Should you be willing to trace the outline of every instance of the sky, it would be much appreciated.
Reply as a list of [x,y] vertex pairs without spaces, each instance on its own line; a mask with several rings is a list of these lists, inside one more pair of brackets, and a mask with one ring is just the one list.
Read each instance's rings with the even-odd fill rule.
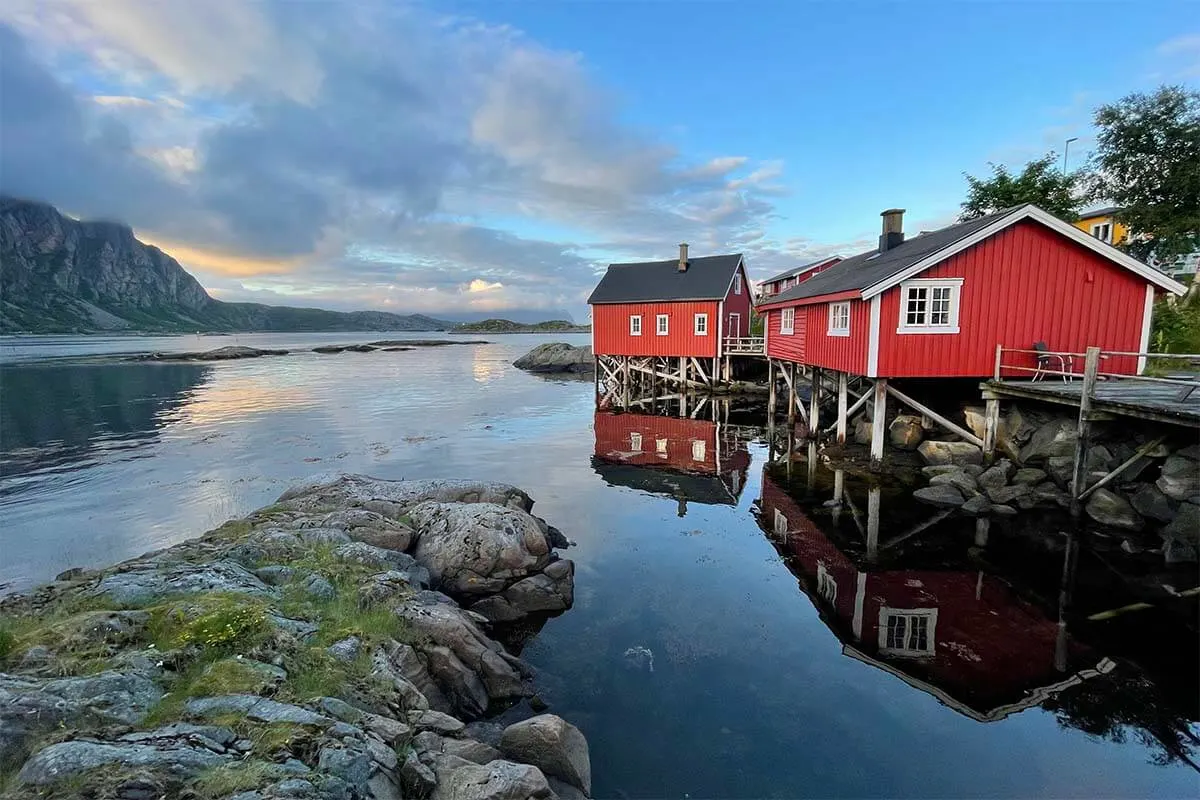
[[683,240],[695,255],[742,251],[754,280],[824,256],[872,248],[883,208],[904,207],[909,233],[952,222],[965,192],[963,173],[986,174],[991,163],[1020,166],[1073,138],[1069,164],[1081,166],[1092,142],[1091,113],[1098,105],[1163,84],[1200,85],[1200,6],[1193,2],[772,2],[488,0],[408,3],[395,0],[3,0],[0,4],[0,193],[48,201],[74,217],[119,220],[178,259],[216,298],[335,308],[437,313],[528,311],[586,319],[586,298],[608,262],[674,258]]

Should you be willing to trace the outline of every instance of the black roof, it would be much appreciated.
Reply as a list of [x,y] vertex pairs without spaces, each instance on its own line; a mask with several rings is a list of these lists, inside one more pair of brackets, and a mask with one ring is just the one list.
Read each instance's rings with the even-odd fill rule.
[[805,272],[829,261],[841,257],[835,255],[807,263],[801,266],[793,268],[762,281],[763,284],[773,283],[779,281],[787,279]]
[[686,272],[678,271],[678,259],[651,262],[610,264],[605,274],[588,299],[589,304],[723,299],[727,293],[737,266],[742,260],[742,253],[690,258]]
[[1104,207],[1088,210],[1081,213],[1078,216],[1080,220],[1103,216],[1112,216],[1121,211],[1121,207],[1113,206]]
[[948,247],[1023,207],[1007,209],[969,221],[953,225],[908,239],[882,253],[876,249],[845,259],[792,288],[764,300],[763,305],[849,291],[864,289],[901,272],[935,253]]

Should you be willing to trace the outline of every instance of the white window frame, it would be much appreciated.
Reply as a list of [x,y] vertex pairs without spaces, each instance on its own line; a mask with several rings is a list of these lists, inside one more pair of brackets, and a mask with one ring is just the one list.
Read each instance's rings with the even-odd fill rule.
[[702,439],[694,439],[692,442],[692,460],[696,462],[704,462],[706,457],[706,442]]
[[[937,608],[896,609],[884,606],[880,608],[878,631],[879,652],[884,654],[907,657],[930,657],[936,654],[936,627],[938,612]],[[924,618],[926,629],[926,645],[925,649],[909,647],[908,640],[900,647],[888,646],[888,620],[893,617],[906,619],[905,637],[907,640],[910,630],[907,621],[919,618]]]
[[789,525],[787,517],[782,513],[780,509],[776,508],[774,512],[773,523],[773,531],[776,536],[785,537],[789,530]]
[[641,315],[630,315],[629,321],[630,325],[629,332],[631,336],[642,336],[642,319]]
[[668,439],[664,437],[659,437],[655,439],[656,453],[664,456],[668,454]]
[[742,284],[743,284],[741,272],[735,273],[733,287],[735,295],[742,295]]
[[828,303],[827,332],[829,336],[840,337],[848,337],[850,333],[850,301],[841,301]]
[[783,335],[794,335],[794,331],[795,307],[781,308],[781,326],[780,333]]
[[699,336],[708,336],[708,313],[696,313],[694,316],[694,335]]
[[[1093,237],[1108,244],[1112,244],[1113,232],[1113,226],[1111,221],[1106,222],[1095,223],[1090,226],[1090,232]],[[1105,235],[1098,235],[1102,233]]]
[[656,335],[661,336],[669,335],[669,314],[656,314]]
[[[899,307],[898,334],[956,334],[960,332],[959,321],[962,278],[940,278],[936,279],[912,279],[902,282],[899,286]],[[928,322],[932,312],[933,294],[947,289],[949,293],[948,322],[945,324],[933,325]],[[908,308],[911,294],[921,290],[925,291],[924,322],[908,324]]]
[[836,605],[838,590],[837,582],[826,568],[824,563],[818,562],[817,577],[817,594],[831,606]]
[[642,440],[642,434],[639,432],[630,432],[630,446],[632,452],[642,452],[643,447]]

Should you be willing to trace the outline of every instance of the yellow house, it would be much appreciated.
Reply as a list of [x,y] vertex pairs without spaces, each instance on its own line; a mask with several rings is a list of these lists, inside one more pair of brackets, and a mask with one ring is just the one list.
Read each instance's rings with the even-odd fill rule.
[[1120,210],[1115,207],[1107,207],[1084,212],[1074,224],[1078,228],[1100,240],[1113,245],[1119,245],[1125,242],[1128,232],[1125,226],[1113,217]]

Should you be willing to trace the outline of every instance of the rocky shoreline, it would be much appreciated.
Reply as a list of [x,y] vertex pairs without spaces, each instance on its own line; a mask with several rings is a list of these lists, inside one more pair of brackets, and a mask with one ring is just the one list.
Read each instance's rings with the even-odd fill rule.
[[[125,361],[174,363],[172,362],[222,361],[255,358],[267,356],[285,356],[294,352],[286,349],[264,349],[245,346],[232,345],[205,351],[181,352],[155,352],[119,357]],[[335,354],[348,352],[365,353],[377,351],[392,352],[401,352],[423,347],[489,344],[486,340],[462,340],[458,341],[431,339],[415,340],[384,340],[362,344],[332,345],[320,345],[303,352],[312,352],[322,354]]]
[[[355,474],[288,490],[277,503],[190,541],[101,570],[69,569],[48,586],[0,599],[0,797],[147,799],[165,797],[243,800],[302,798],[340,800],[582,798],[591,792],[590,760],[584,735],[562,718],[535,711],[533,670],[494,638],[500,623],[535,622],[572,606],[575,565],[554,551],[570,544],[559,531],[531,514],[532,499],[512,485],[459,481],[384,481]],[[486,719],[508,708],[507,727]]]
[[[920,417],[900,414],[888,425],[891,445],[903,450],[916,450],[929,484],[915,490],[913,496],[924,503],[973,515],[1010,515],[1038,509],[1066,509],[1070,507],[1078,424],[1071,415],[1013,404],[1000,421],[996,448],[1006,456],[985,467],[980,449],[969,442],[927,439]],[[1167,565],[1196,562],[1200,548],[1200,445],[1182,433],[1176,438],[1152,438],[1163,431],[1146,431],[1120,423],[1096,423],[1086,458],[1087,486],[1092,486],[1122,464],[1132,461],[1119,475],[1087,496],[1084,512],[1091,523],[1121,538],[1121,549],[1128,553],[1160,553]],[[984,409],[967,405],[963,411],[964,424],[976,435],[983,437]]]

